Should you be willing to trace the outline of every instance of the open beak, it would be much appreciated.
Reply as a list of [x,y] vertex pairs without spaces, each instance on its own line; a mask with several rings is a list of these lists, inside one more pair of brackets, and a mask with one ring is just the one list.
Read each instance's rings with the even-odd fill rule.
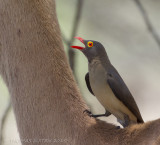
[[[76,49],[80,49],[81,50],[85,48],[86,47],[76,46],[69,46]],[[73,37],[79,40],[84,44],[84,39],[80,37]]]

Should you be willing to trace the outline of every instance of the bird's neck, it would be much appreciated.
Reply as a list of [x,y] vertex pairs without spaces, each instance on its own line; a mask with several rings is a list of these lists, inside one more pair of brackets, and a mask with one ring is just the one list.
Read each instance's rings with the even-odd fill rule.
[[92,64],[92,65],[95,64],[99,64],[99,63],[103,65],[101,66],[104,66],[106,68],[110,66],[111,64],[109,59],[107,55],[108,54],[104,54],[104,55],[99,57],[99,56],[92,59],[93,58],[89,59],[88,58],[89,65]]

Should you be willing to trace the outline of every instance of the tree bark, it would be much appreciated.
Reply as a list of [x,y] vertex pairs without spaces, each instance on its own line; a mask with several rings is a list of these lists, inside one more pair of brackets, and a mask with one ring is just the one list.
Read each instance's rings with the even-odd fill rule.
[[121,129],[117,130],[115,126],[102,121],[91,118],[82,112],[87,108],[77,87],[65,55],[60,34],[59,26],[57,20],[55,9],[55,4],[54,0],[0,0],[0,72],[8,87],[14,111],[21,140],[23,145],[38,145],[45,144],[49,145],[53,144],[64,145],[96,145],[137,144],[144,145],[142,144],[154,143],[156,139],[158,139],[160,132],[160,120],[153,121],[142,125],[134,125],[125,129]]

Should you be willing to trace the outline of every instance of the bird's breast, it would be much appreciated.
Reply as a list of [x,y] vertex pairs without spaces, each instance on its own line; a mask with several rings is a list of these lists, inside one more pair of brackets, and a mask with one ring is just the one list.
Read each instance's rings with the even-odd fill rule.
[[100,63],[93,63],[95,64],[91,64],[89,67],[89,78],[91,87],[95,95],[102,105],[103,105],[104,99],[107,99],[106,96],[110,96],[111,95],[111,91],[106,88],[107,84],[107,83],[106,79],[107,80],[106,76],[107,76],[106,74],[107,72]]
[[[106,72],[107,74],[106,70],[104,70],[103,66],[101,64],[97,64],[93,66],[90,66],[89,69],[89,78],[91,87],[95,95],[100,102],[104,107],[109,107],[110,103],[111,103],[113,98],[112,99],[113,94],[110,88],[107,83]],[[107,106],[106,104],[107,102]]]

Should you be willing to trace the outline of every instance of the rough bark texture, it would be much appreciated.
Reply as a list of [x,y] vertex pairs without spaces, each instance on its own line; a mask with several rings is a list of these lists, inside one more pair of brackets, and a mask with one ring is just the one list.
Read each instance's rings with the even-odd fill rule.
[[115,126],[89,117],[82,112],[86,109],[86,106],[82,99],[70,69],[64,52],[55,10],[55,4],[53,0],[0,0],[0,72],[8,87],[10,93],[15,114],[18,128],[23,145],[30,143],[30,145],[38,145],[45,144],[49,145],[53,144],[64,145],[62,144],[75,145],[96,145],[137,144],[141,145],[152,144],[158,139],[160,132],[160,120],[153,121],[142,125],[134,125],[125,129],[121,129],[117,130]]

